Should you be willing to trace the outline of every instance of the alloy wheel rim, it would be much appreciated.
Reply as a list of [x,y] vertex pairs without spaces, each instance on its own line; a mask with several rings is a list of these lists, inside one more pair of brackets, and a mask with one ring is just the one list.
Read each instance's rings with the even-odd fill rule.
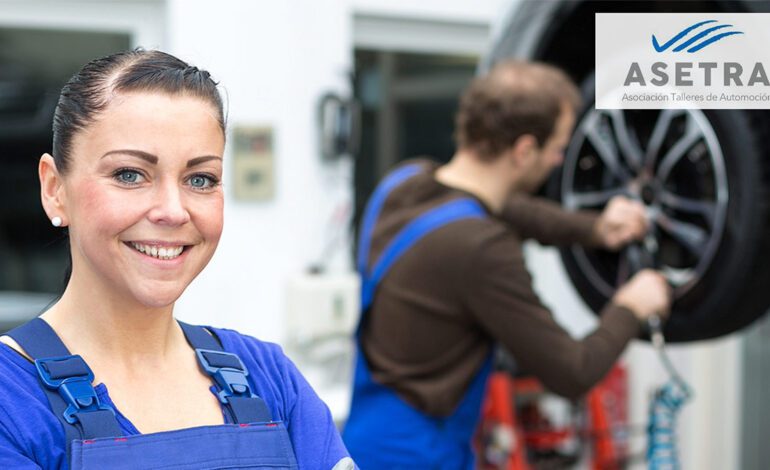
[[601,209],[612,197],[620,195],[639,201],[645,205],[651,229],[642,242],[627,246],[616,254],[574,246],[570,249],[578,268],[595,289],[608,298],[612,296],[616,288],[642,267],[651,266],[662,271],[673,287],[675,298],[679,298],[695,286],[710,267],[723,236],[729,198],[729,189],[722,150],[711,123],[702,110],[682,110],[640,111],[591,109],[582,118],[566,151],[560,186],[563,204],[568,210]]

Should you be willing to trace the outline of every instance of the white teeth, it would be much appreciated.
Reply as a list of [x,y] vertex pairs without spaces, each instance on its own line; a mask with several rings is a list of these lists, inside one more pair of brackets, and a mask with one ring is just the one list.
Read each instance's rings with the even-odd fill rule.
[[133,242],[131,242],[131,246],[136,249],[136,250],[153,257],[166,260],[173,259],[179,256],[185,248],[183,246],[169,247],[161,247],[145,245]]

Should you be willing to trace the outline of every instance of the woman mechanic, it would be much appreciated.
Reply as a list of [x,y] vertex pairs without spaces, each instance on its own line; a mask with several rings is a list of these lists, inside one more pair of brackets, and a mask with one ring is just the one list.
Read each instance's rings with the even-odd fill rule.
[[181,468],[354,468],[326,407],[278,347],[229,330],[184,325],[173,318],[174,303],[210,260],[220,239],[223,220],[222,162],[225,140],[224,105],[210,74],[161,51],[134,50],[91,61],[64,86],[55,112],[53,153],[39,159],[42,206],[54,226],[68,228],[73,269],[59,301],[37,319],[2,336],[0,348],[0,468],[144,469]]

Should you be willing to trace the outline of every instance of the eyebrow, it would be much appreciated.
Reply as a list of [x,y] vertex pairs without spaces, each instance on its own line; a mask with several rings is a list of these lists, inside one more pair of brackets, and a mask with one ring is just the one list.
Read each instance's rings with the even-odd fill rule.
[[204,156],[198,157],[191,159],[187,162],[187,168],[189,168],[211,160],[220,160],[221,162],[222,158],[221,157],[210,155],[212,156]]
[[[153,165],[157,164],[159,160],[157,156],[140,150],[126,149],[119,149],[117,150],[112,150],[105,153],[101,158],[104,158],[113,154],[123,154],[137,157],[144,160]],[[223,160],[220,156],[208,155],[189,159],[185,167],[190,168],[211,160]]]

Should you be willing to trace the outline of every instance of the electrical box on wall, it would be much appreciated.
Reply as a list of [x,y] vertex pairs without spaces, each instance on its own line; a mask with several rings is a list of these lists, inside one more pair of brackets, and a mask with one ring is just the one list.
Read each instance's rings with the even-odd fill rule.
[[235,198],[239,200],[254,201],[261,201],[273,199],[274,194],[274,174],[273,133],[272,128],[266,127],[235,126],[232,136],[233,147],[234,185]]
[[332,339],[336,337],[350,338],[355,328],[359,312],[359,295],[360,283],[358,275],[353,273],[345,274],[308,274],[294,277],[289,281],[287,291],[287,338],[290,344],[299,345]]
[[308,381],[329,407],[335,422],[340,423],[347,418],[351,396],[350,384],[352,380],[355,349],[353,335],[359,316],[360,279],[355,272],[333,274],[301,274],[290,278],[286,288],[287,303],[286,329],[284,347],[286,354],[292,359]]

